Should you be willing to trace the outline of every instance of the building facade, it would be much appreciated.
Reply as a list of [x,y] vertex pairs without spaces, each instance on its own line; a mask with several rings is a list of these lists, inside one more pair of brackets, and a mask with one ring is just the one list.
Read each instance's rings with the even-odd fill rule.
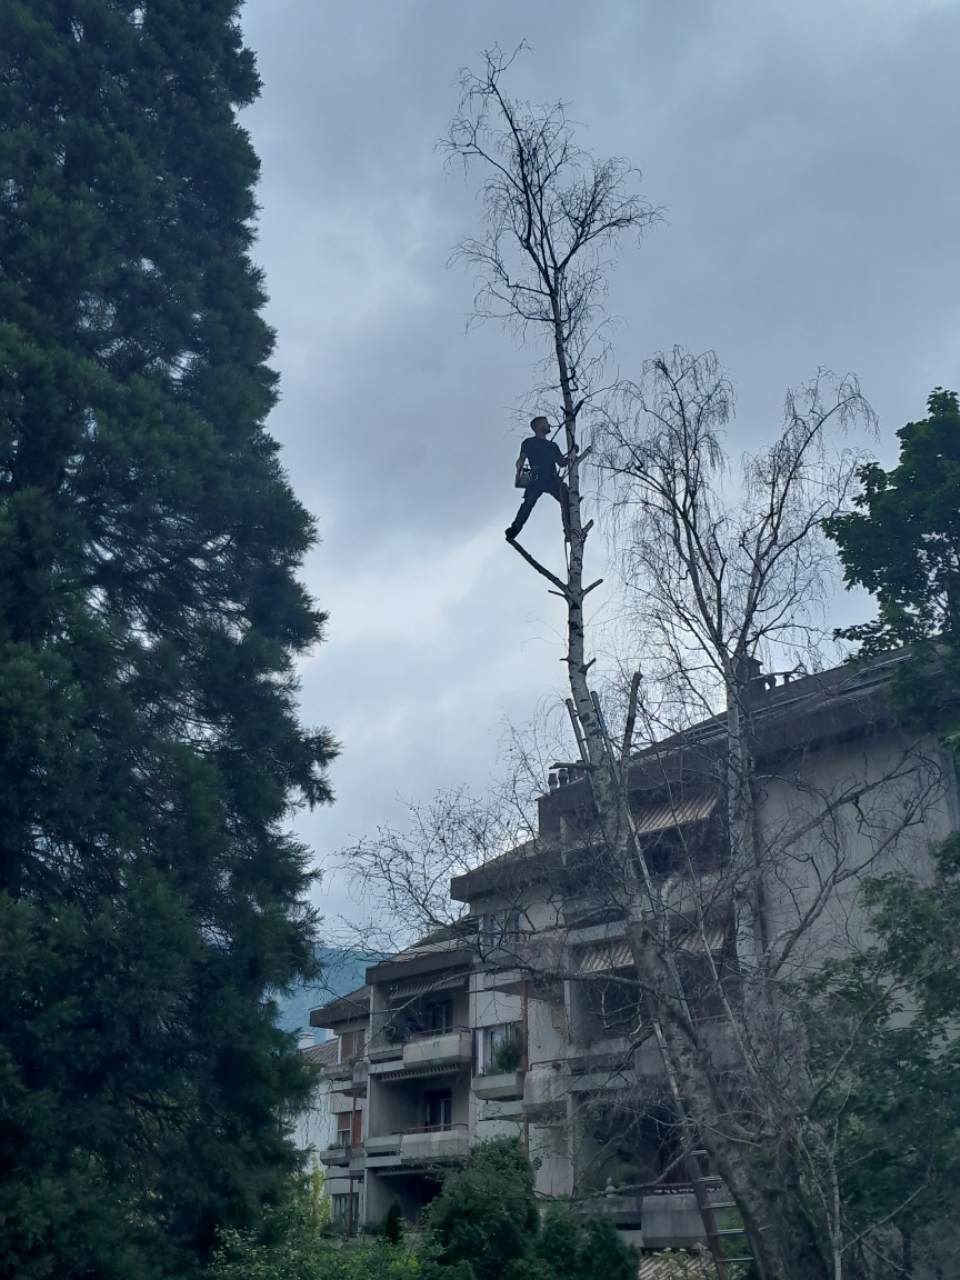
[[[616,876],[595,836],[588,781],[576,766],[562,766],[540,802],[537,838],[453,880],[450,896],[464,908],[457,923],[367,971],[365,987],[311,1013],[311,1021],[337,1036],[338,1062],[328,1070],[338,1137],[322,1154],[330,1186],[352,1221],[379,1222],[394,1202],[413,1220],[435,1194],[445,1171],[464,1159],[472,1144],[501,1135],[518,1136],[533,1165],[539,1194],[570,1197],[589,1212],[606,1214],[635,1243],[646,1249],[690,1246],[703,1241],[703,1199],[722,1213],[728,1195],[703,1154],[695,1197],[689,1160],[681,1157],[659,1050],[642,1021]],[[856,891],[863,875],[899,868],[924,874],[930,845],[959,826],[953,763],[932,740],[915,739],[894,725],[887,709],[892,660],[857,670],[844,668],[787,682],[762,681],[753,711],[758,783],[758,845],[767,861],[764,930],[788,977],[855,944],[865,928]],[[722,1056],[725,1030],[718,994],[748,960],[751,945],[734,910],[735,887],[725,881],[724,725],[722,716],[639,754],[629,782],[637,835],[669,927],[694,1012]]]

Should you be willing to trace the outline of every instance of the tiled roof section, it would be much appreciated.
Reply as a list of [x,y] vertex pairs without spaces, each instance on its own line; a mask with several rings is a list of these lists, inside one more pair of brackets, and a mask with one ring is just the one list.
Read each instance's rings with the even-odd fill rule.
[[311,1063],[322,1068],[326,1068],[337,1063],[338,1057],[338,1043],[336,1038],[332,1038],[322,1043],[309,1046],[300,1050],[303,1057]]
[[[484,892],[504,882],[504,877],[508,876],[512,891],[519,891],[527,881],[531,882],[542,876],[548,864],[545,860],[560,858],[555,847],[556,842],[548,832],[541,838],[530,840],[487,861],[474,869],[451,880],[451,895],[456,901],[468,902],[475,894]],[[544,796],[541,805],[550,798]]]
[[367,981],[373,984],[410,979],[419,975],[468,968],[477,954],[476,938],[464,932],[443,941],[422,946],[418,944],[366,970]]
[[[758,688],[751,707],[760,758],[775,758],[811,749],[817,744],[865,733],[889,722],[888,688],[898,667],[910,657],[909,651],[902,650],[872,659],[786,680],[773,687]],[[664,794],[671,813],[686,813],[686,821],[702,819],[715,801],[713,789],[718,759],[725,747],[726,716],[724,712],[670,736],[637,753],[632,759],[630,785],[639,827],[663,829]],[[465,902],[498,886],[507,868],[514,879],[526,864],[535,878],[551,873],[556,856],[551,846],[560,836],[562,818],[588,841],[593,809],[584,773],[578,766],[567,766],[569,781],[539,798],[540,838],[489,861],[451,882],[451,894]]]
[[464,944],[464,931],[459,931],[438,939],[434,934],[430,938],[419,941],[381,962],[390,963],[401,962],[423,956],[459,950]]
[[[844,709],[871,722],[877,710],[876,695],[886,690],[896,671],[911,656],[907,650],[900,650],[868,661],[846,664],[821,672],[799,677],[758,692],[752,704],[752,716],[760,734],[766,726],[779,726],[815,712]],[[725,736],[726,714],[721,713],[653,745],[637,755],[638,762],[647,756],[660,755],[672,748],[710,743]]]
[[687,1265],[682,1275],[710,1280],[715,1276],[715,1270],[708,1254],[703,1251],[692,1252],[683,1250],[662,1250],[656,1252],[640,1254],[638,1280],[674,1280],[678,1273],[677,1265],[681,1260]]

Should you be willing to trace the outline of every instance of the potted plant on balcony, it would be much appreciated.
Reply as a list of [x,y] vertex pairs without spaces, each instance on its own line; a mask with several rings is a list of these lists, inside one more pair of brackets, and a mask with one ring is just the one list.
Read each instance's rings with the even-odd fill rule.
[[513,1073],[519,1070],[522,1060],[522,1041],[518,1032],[514,1030],[505,1036],[495,1047],[488,1063],[482,1072],[483,1076],[488,1076]]
[[386,1042],[391,1045],[403,1045],[409,1040],[411,1032],[410,1024],[403,1020],[391,1020],[383,1027],[383,1036]]

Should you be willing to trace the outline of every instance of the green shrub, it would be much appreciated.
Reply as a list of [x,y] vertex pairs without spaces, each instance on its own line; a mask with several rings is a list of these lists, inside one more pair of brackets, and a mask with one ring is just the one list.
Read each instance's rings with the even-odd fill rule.
[[537,1237],[539,1222],[534,1195],[532,1170],[523,1156],[518,1142],[512,1139],[497,1139],[474,1148],[466,1167],[448,1175],[440,1192],[427,1211],[426,1230],[428,1254],[444,1267],[464,1261],[471,1265],[476,1280],[502,1280],[510,1262],[527,1256]]
[[384,1239],[393,1244],[401,1243],[403,1236],[404,1222],[399,1203],[395,1200],[391,1205],[385,1217],[382,1227],[382,1234]]
[[410,1249],[382,1238],[344,1243],[330,1238],[322,1206],[318,1206],[315,1188],[308,1181],[297,1186],[284,1205],[265,1216],[258,1232],[225,1231],[206,1275],[206,1280],[421,1280],[420,1261]]
[[541,1228],[532,1170],[515,1139],[498,1139],[475,1148],[465,1169],[448,1175],[440,1194],[427,1211],[423,1280],[633,1280],[637,1267],[635,1251],[622,1242],[615,1228],[605,1220],[577,1220],[566,1203],[556,1202],[548,1208]]

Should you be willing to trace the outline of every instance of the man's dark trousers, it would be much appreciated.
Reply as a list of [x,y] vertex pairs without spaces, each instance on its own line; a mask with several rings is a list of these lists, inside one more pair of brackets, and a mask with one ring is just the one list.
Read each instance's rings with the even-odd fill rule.
[[562,520],[565,533],[569,531],[569,493],[568,486],[558,475],[542,479],[535,476],[525,489],[523,501],[508,531],[510,537],[515,538],[524,526],[539,498],[545,494],[551,495],[560,503]]

